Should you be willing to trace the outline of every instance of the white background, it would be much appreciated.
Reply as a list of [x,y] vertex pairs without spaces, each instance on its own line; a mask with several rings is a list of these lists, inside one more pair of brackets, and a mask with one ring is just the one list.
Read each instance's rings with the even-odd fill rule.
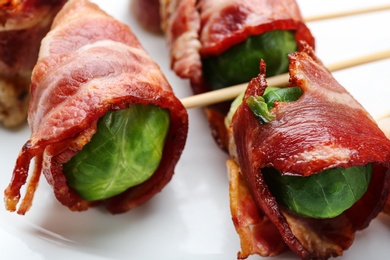
[[[124,214],[113,216],[99,208],[91,209],[87,212],[75,213],[62,206],[55,200],[52,190],[42,178],[32,207],[25,217],[4,211],[3,201],[0,199],[0,259],[73,259],[236,259],[236,254],[239,249],[239,241],[232,224],[228,201],[228,182],[225,164],[227,157],[215,144],[210,135],[207,123],[201,109],[189,109],[190,128],[185,150],[177,166],[174,178],[164,190],[144,205]],[[390,48],[390,10],[369,14],[309,23],[308,25],[316,39],[317,54],[322,61],[327,64]],[[390,59],[333,73],[337,80],[351,92],[375,118],[390,111]],[[159,64],[179,98],[191,95],[188,82],[177,78],[169,68],[169,58],[167,46],[163,37],[145,32],[137,24],[131,14],[129,0],[94,0],[107,12],[130,26],[153,59]],[[338,259],[388,259],[390,252],[390,217],[380,215],[366,230],[357,233],[354,244]],[[25,127],[12,131],[0,128],[0,196],[10,180],[18,152],[29,136],[29,128]],[[389,0],[354,1],[350,0],[300,0],[298,3],[304,16],[389,3]],[[293,254],[288,253],[271,259],[297,259]],[[258,255],[249,259],[261,259]]]

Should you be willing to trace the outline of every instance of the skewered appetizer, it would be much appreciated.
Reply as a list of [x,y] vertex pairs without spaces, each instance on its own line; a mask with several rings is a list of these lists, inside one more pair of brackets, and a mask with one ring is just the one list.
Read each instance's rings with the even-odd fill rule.
[[43,0],[39,1],[33,0],[14,1],[10,0],[4,0],[0,2],[0,123],[7,127],[16,127],[26,122],[27,113],[29,98],[29,91],[31,72],[37,60],[41,40],[49,30],[54,17],[67,0]]
[[[73,0],[68,2],[55,18],[52,28],[42,42],[38,62],[33,70],[28,120],[32,133],[30,138],[22,148],[16,162],[11,182],[5,191],[5,203],[8,210],[25,214],[30,207],[41,173],[53,188],[55,196],[62,204],[75,211],[83,211],[96,204],[104,204],[110,213],[119,213],[124,212],[147,201],[164,187],[171,179],[177,162],[185,145],[188,127],[188,118],[186,110],[174,94],[169,84],[156,63],[152,61],[129,28],[105,13],[96,5],[86,0]],[[25,197],[19,205],[21,187],[26,183],[29,172],[29,163],[35,157],[35,166],[28,184]]]
[[[287,54],[299,50],[298,41],[303,40],[314,48],[314,39],[304,22],[297,4],[294,0],[283,1],[267,0],[240,0],[218,1],[207,0],[197,1],[191,0],[171,1],[161,1],[162,27],[170,47],[171,66],[178,76],[189,79],[194,93],[197,94],[241,83],[247,82],[258,74],[258,65],[261,58],[267,62],[267,77],[287,72],[288,66]],[[225,103],[211,106],[205,109],[213,135],[221,148],[227,150],[227,136],[224,119],[230,106],[230,101]]]
[[355,231],[364,229],[383,210],[389,193],[390,175],[390,141],[379,128],[373,119],[365,110],[332,76],[307,44],[303,50],[289,55],[290,82],[287,88],[273,88],[267,86],[264,61],[260,66],[260,74],[250,82],[244,95],[235,100],[227,120],[229,127],[230,145],[229,150],[231,158],[228,162],[230,177],[230,204],[234,224],[241,241],[241,251],[237,257],[243,259],[252,254],[267,256],[277,255],[289,249],[303,259],[326,259],[332,256],[339,256],[353,243]]

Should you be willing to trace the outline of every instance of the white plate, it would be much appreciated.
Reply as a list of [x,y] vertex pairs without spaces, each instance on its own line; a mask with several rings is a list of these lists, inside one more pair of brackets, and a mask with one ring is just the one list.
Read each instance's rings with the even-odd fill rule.
[[[60,205],[55,199],[51,189],[43,178],[37,191],[32,208],[24,217],[5,211],[2,199],[0,207],[0,259],[70,259],[128,259],[235,259],[239,246],[239,241],[232,224],[228,201],[228,182],[225,165],[227,155],[217,148],[210,135],[207,122],[200,109],[189,110],[190,126],[186,148],[177,166],[174,178],[164,190],[144,205],[124,214],[113,216],[100,209],[93,209],[80,213],[75,213]],[[390,22],[390,10],[376,13],[318,22],[313,22],[308,24],[317,41],[317,55],[327,64],[389,48],[390,44],[390,33],[388,29]],[[337,72],[333,75],[351,92],[374,117],[390,111],[390,60],[386,60]],[[128,0],[95,0],[103,9],[131,27],[151,56],[161,67],[179,97],[185,97],[191,94],[187,81],[177,78],[169,67],[169,59],[167,46],[163,37],[144,32],[137,24],[131,14]],[[338,259],[388,259],[390,252],[390,217],[380,215],[366,230],[357,233],[354,244]],[[28,126],[21,129],[12,131],[0,128],[0,194],[9,183],[17,153],[29,136]],[[380,4],[389,3],[388,0],[357,1],[349,0],[300,0],[299,3],[304,16]],[[293,254],[285,254],[272,259],[297,259]],[[249,259],[260,259],[254,256]]]

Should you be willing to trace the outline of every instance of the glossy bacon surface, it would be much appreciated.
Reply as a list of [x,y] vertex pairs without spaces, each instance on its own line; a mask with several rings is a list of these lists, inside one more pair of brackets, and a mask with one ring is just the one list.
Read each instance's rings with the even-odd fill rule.
[[[152,61],[129,28],[105,13],[96,5],[86,0],[74,0],[67,3],[53,22],[53,28],[43,41],[38,62],[33,71],[31,90],[32,94],[28,119],[32,133],[30,138],[22,149],[17,160],[11,182],[5,192],[5,199],[7,210],[15,211],[20,198],[20,189],[28,177],[30,159],[36,158],[34,176],[39,176],[42,171],[52,188],[57,199],[72,210],[80,211],[100,202],[85,201],[67,186],[65,177],[62,171],[62,164],[66,162],[85,145],[96,131],[96,121],[108,111],[126,108],[132,103],[151,104],[170,110],[170,129],[165,144],[162,161],[153,176],[145,182],[103,202],[111,213],[123,212],[145,202],[163,188],[170,180],[185,144],[188,127],[188,120],[186,110],[175,96],[169,84],[157,64]],[[28,192],[17,213],[24,214],[32,203],[32,194],[36,187],[38,177],[30,181],[28,187],[32,192]]]
[[0,2],[0,121],[6,126],[11,127],[16,126],[26,121],[27,112],[29,97],[29,89],[31,72],[37,60],[41,40],[49,30],[54,17],[67,0],[4,0]]
[[[203,78],[202,59],[206,57],[218,55],[227,50],[234,45],[245,41],[248,37],[275,30],[294,30],[296,41],[305,41],[314,48],[314,39],[304,22],[295,0],[280,1],[270,0],[231,0],[225,1],[203,0],[198,1],[192,0],[161,0],[163,29],[170,47],[171,63],[172,68],[178,76],[190,79],[191,86],[195,94],[206,92],[211,90]],[[222,149],[227,149],[227,135],[224,123],[224,118],[230,106],[230,101],[205,108],[212,134]]]
[[[178,75],[184,77],[189,78],[195,82],[199,82],[200,72],[187,69],[193,66],[199,67],[200,59],[206,56],[217,55],[228,49],[234,45],[244,41],[250,36],[261,34],[268,31],[277,30],[295,30],[297,41],[304,40],[314,48],[314,39],[310,32],[304,23],[297,4],[294,0],[283,1],[265,0],[233,0],[223,1],[203,0],[199,1],[189,0],[162,0],[162,17],[166,34],[171,47],[172,65]],[[199,53],[199,55],[193,55],[193,53]],[[188,61],[181,62],[182,59]]]
[[228,49],[232,46],[245,40],[250,36],[261,34],[268,31],[277,30],[296,30],[296,41],[304,40],[314,47],[314,39],[304,23],[298,6],[295,0],[281,1],[270,0],[264,1],[265,0],[223,1],[216,1],[208,0],[199,2],[201,25],[200,40],[202,45],[201,52],[203,56],[217,55]]
[[[379,128],[371,117],[355,99],[333,78],[331,74],[314,55],[310,47],[303,52],[298,52],[290,55],[290,85],[301,87],[303,94],[296,102],[278,102],[270,112],[276,117],[269,124],[260,125],[245,101],[250,95],[262,95],[267,85],[265,77],[265,67],[263,63],[261,74],[249,83],[243,102],[233,117],[231,128],[231,156],[230,169],[232,180],[242,178],[241,185],[246,187],[251,195],[232,209],[233,218],[241,221],[235,221],[237,232],[242,237],[241,229],[248,229],[251,225],[238,223],[245,223],[245,214],[239,212],[247,208],[239,205],[255,203],[261,217],[264,213],[278,230],[286,245],[302,259],[326,259],[332,256],[338,256],[352,244],[355,232],[367,227],[372,219],[376,217],[382,210],[386,201],[389,189],[390,142]],[[277,202],[268,189],[261,172],[263,167],[274,167],[283,174],[292,174],[306,176],[312,175],[329,168],[362,165],[374,163],[372,178],[366,194],[349,209],[337,217],[323,220],[300,217],[292,213]],[[266,244],[257,238],[262,236],[254,229],[250,229],[254,240],[261,245]],[[243,258],[259,252],[242,250]],[[238,189],[231,186],[230,191],[232,197],[239,193]],[[271,255],[277,251],[270,251],[262,255]],[[261,225],[262,221],[258,220],[254,224]]]

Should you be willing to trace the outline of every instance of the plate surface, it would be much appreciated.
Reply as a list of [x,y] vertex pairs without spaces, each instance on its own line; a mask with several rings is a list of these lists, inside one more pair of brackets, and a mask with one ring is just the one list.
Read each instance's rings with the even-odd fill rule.
[[[124,259],[236,259],[236,254],[239,250],[239,240],[235,232],[231,219],[228,201],[228,181],[225,164],[227,157],[216,145],[211,137],[205,117],[199,108],[189,109],[190,128],[185,150],[177,166],[174,178],[164,190],[144,205],[124,214],[113,216],[98,208],[80,213],[75,213],[60,205],[55,199],[51,189],[42,177],[32,208],[24,217],[5,211],[3,200],[0,200],[0,259],[70,259]],[[390,10],[368,14],[308,23],[309,27],[316,38],[317,55],[326,64],[332,63],[390,48],[390,33],[387,27],[390,23]],[[335,72],[333,76],[376,118],[390,111],[390,59]],[[93,0],[110,14],[130,26],[153,59],[159,64],[179,98],[191,96],[188,82],[179,78],[170,70],[168,49],[164,37],[144,32],[131,15],[129,0]],[[390,254],[390,217],[380,215],[366,230],[357,233],[354,244],[338,259],[387,259]],[[29,130],[27,126],[12,131],[0,128],[0,190],[1,194],[9,182],[18,152],[29,136]],[[350,0],[340,1],[298,0],[303,15],[305,16],[389,3],[388,0],[354,1]],[[271,259],[298,259],[293,255],[288,253]],[[261,259],[258,255],[248,259]]]

